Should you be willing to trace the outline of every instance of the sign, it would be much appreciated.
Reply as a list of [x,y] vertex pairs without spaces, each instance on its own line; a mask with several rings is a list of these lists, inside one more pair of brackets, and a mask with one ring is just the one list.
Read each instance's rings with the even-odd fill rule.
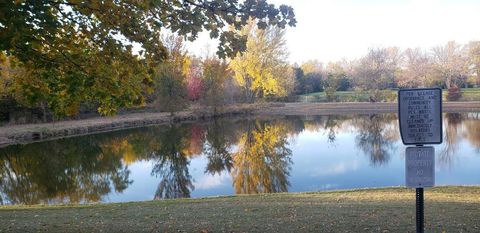
[[406,186],[412,188],[433,187],[435,182],[435,175],[434,170],[435,166],[434,153],[434,147],[406,147],[406,162],[405,166],[406,178]]
[[407,145],[440,144],[443,138],[442,133],[442,91],[438,88],[425,88],[421,89],[403,89],[398,91],[399,120],[401,137],[404,144]]

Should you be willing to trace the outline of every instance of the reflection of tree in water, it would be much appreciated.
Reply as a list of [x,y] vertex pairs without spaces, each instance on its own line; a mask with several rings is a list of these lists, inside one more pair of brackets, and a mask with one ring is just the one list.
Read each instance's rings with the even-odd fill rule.
[[458,145],[459,141],[459,128],[462,124],[463,118],[462,114],[458,113],[446,113],[445,116],[446,120],[444,121],[445,129],[445,134],[444,138],[445,144],[444,150],[440,151],[439,158],[439,164],[445,166],[451,167],[453,165],[453,161],[454,155],[457,150]]
[[185,127],[179,127],[171,125],[173,126],[168,126],[168,130],[159,134],[158,139],[160,145],[157,151],[152,152],[151,157],[156,163],[151,173],[162,178],[157,188],[154,199],[190,197],[191,190],[194,189],[191,176],[188,169],[189,161],[185,152],[189,146],[189,142],[185,136],[187,132]]
[[478,152],[480,152],[480,113],[472,113],[468,115],[468,120],[464,121],[465,127],[465,133],[464,137],[473,145]]
[[291,167],[291,151],[288,147],[287,134],[287,127],[278,122],[267,124],[256,121],[248,124],[247,129],[240,138],[237,150],[233,155],[233,160],[234,166],[231,172],[236,193],[258,193],[287,192],[289,184],[288,178]]
[[367,117],[359,117],[354,121],[358,131],[358,135],[356,137],[356,144],[365,154],[370,156],[371,164],[375,166],[388,163],[390,156],[390,152],[395,149],[393,145],[398,138],[396,133],[393,121],[396,119],[394,115],[387,114],[377,115],[379,114],[374,114]]
[[337,138],[337,134],[344,129],[344,123],[351,118],[346,115],[324,115],[320,116],[310,116],[304,120],[305,129],[314,132],[319,132],[324,131],[326,134],[328,143],[334,145]]
[[207,157],[208,161],[207,166],[204,171],[213,175],[217,173],[218,175],[223,171],[230,171],[233,165],[232,157],[230,151],[230,146],[234,143],[230,141],[227,134],[231,134],[232,130],[231,124],[228,124],[229,122],[217,119],[207,126],[207,132],[206,141],[204,145],[204,153]]
[[121,155],[114,153],[107,148],[102,147],[99,142],[104,142],[106,137],[98,136],[89,136],[24,145],[12,146],[0,150],[0,186],[2,194],[2,202],[17,204],[62,203],[99,202],[105,194],[111,193],[111,186],[117,192],[121,192],[126,189],[131,182],[128,178],[129,170],[121,164]]
[[336,140],[336,136],[338,131],[341,127],[341,123],[345,120],[344,118],[340,118],[340,116],[333,115],[335,116],[328,116],[327,120],[326,120],[324,128],[329,131],[328,132],[327,135],[327,139],[330,144],[334,144]]

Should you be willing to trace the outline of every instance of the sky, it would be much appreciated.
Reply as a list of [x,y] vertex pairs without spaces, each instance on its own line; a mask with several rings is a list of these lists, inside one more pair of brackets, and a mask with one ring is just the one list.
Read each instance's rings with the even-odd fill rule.
[[[286,36],[290,62],[300,64],[309,60],[317,60],[325,63],[337,61],[344,59],[351,60],[359,58],[367,53],[368,48],[397,46],[402,49],[419,47],[429,51],[433,47],[443,45],[453,40],[464,45],[473,40],[480,40],[480,1],[468,0],[362,0],[266,0],[276,5],[285,4],[293,7],[297,18],[297,26],[293,28],[287,28]],[[196,42],[187,44],[188,48],[193,54],[200,55],[206,52],[206,44],[210,46],[210,52],[215,51],[216,42],[211,40],[205,32]]]

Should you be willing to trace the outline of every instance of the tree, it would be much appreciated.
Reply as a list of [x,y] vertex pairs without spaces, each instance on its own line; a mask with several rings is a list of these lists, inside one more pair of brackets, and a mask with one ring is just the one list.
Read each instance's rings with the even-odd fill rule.
[[156,100],[155,105],[161,110],[170,112],[172,116],[177,111],[184,109],[187,105],[187,93],[186,72],[188,68],[187,58],[183,43],[183,39],[173,34],[162,37],[163,44],[165,44],[170,54],[169,59],[160,64],[157,69],[155,78],[156,88]]
[[430,58],[427,53],[418,48],[413,49],[409,48],[403,52],[404,59],[402,69],[396,77],[397,79],[396,81],[398,86],[403,87],[407,87],[411,88],[416,87],[424,87],[431,86],[434,78],[432,74],[432,63]]
[[359,63],[356,67],[357,84],[365,89],[369,90],[373,90],[390,88],[395,87],[395,81],[394,83],[396,73],[398,70],[399,63],[401,58],[398,48],[393,47],[391,48],[374,48],[369,50],[368,54],[364,57],[360,59]]
[[203,73],[204,93],[204,97],[203,97],[205,104],[213,108],[213,112],[216,113],[218,108],[224,104],[224,97],[225,83],[226,79],[230,77],[230,70],[227,62],[223,60],[220,60],[214,57],[207,57],[203,62]]
[[193,57],[187,57],[186,60],[185,64],[186,74],[187,90],[188,98],[190,101],[196,101],[200,99],[203,90],[202,69],[201,60],[197,58]]
[[334,97],[334,93],[337,91],[345,91],[349,89],[351,84],[349,79],[341,63],[329,63],[327,67],[327,78],[324,82],[324,84],[326,92],[327,99],[332,100]]
[[[218,56],[234,56],[245,49],[246,37],[222,29],[229,24],[238,29],[247,24],[250,17],[258,19],[257,23],[260,29],[272,25],[282,28],[297,24],[291,7],[283,5],[277,7],[264,1],[248,0],[240,2],[231,0],[204,0],[137,1],[125,0],[118,1],[34,0],[5,0],[0,5],[0,51],[6,51],[8,55],[16,57],[25,72],[15,78],[21,79],[17,85],[30,104],[34,105],[45,100],[57,115],[73,115],[77,113],[81,103],[88,102],[96,104],[100,113],[111,114],[120,108],[144,104],[143,94],[151,91],[152,79],[156,68],[168,55],[164,46],[159,39],[161,31],[168,29],[190,40],[196,39],[199,32],[206,30],[210,32],[210,37],[219,39]],[[139,48],[138,55],[134,55],[133,45]]]
[[296,95],[304,94],[303,89],[303,85],[305,77],[304,71],[296,64],[295,65],[294,70],[295,82],[295,86],[294,91]]
[[293,72],[295,77],[295,94],[303,94],[315,92],[319,92],[324,90],[324,76],[323,67],[322,63],[321,63],[316,60],[311,60],[304,63],[299,67],[295,67]]
[[468,47],[469,51],[468,56],[469,54],[469,64],[471,65],[472,69],[471,73],[476,75],[476,84],[479,85],[480,85],[480,41],[473,41],[469,43]]
[[449,41],[445,46],[438,46],[433,48],[434,68],[440,78],[443,82],[444,86],[448,89],[452,87],[460,87],[464,84],[466,79],[468,75],[468,62],[466,50],[463,49],[461,45],[458,44],[453,41]]
[[310,73],[322,73],[323,71],[323,64],[317,60],[309,60],[307,61],[301,65],[301,68],[306,75]]
[[11,81],[8,79],[11,79],[11,75],[9,75],[10,67],[10,62],[7,56],[2,52],[0,52],[0,99],[6,97],[8,94],[7,87],[8,89],[8,83]]
[[270,26],[263,30],[255,25],[255,21],[251,20],[249,24],[242,29],[240,33],[248,38],[246,51],[242,54],[239,54],[231,61],[230,66],[235,73],[234,77],[239,85],[244,89],[246,100],[252,103],[257,98],[280,96],[287,96],[293,88],[289,79],[293,80],[293,72],[289,68],[287,61],[285,34],[284,30],[278,27]]

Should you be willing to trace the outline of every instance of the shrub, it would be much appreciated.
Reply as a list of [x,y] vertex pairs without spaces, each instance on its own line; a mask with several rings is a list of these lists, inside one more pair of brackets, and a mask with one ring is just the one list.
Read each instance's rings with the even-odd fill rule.
[[460,88],[456,87],[458,86],[453,86],[448,89],[447,98],[448,101],[458,101],[461,97],[461,93]]

